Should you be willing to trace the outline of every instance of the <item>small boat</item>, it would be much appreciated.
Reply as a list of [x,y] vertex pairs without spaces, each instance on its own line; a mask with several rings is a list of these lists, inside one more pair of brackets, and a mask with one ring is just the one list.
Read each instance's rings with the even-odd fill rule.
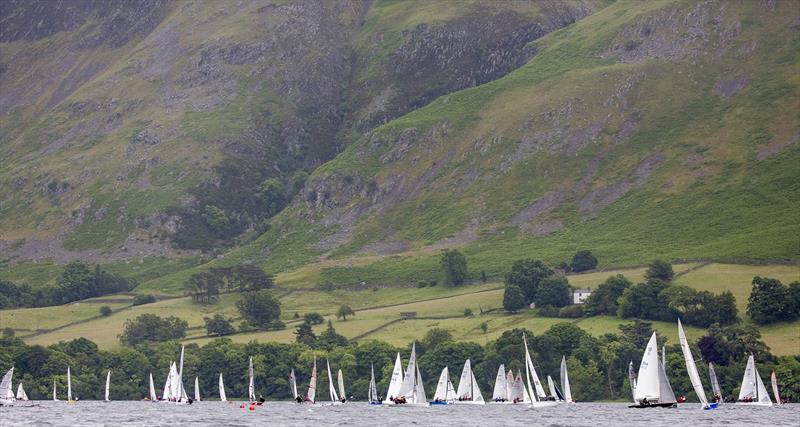
[[712,391],[714,394],[714,399],[717,405],[721,405],[723,402],[721,390],[715,371],[713,363],[709,362],[708,364],[709,374]]
[[153,378],[152,373],[150,373],[149,376],[149,400],[152,402],[157,402],[158,400],[158,396],[156,395]]
[[754,356],[751,354],[748,358],[747,364],[736,405],[749,406],[771,406],[773,405],[765,386],[758,372],[754,362]]
[[416,360],[416,356],[415,343],[412,343],[412,350],[400,390],[392,403],[396,405],[413,406],[428,406],[427,399],[425,394],[424,385]]
[[563,355],[560,367],[560,378],[562,386],[564,400],[568,403],[575,403],[572,397],[568,374],[566,361]]
[[16,399],[19,401],[29,401],[29,399],[24,389],[23,384],[22,382],[19,382],[16,394]]
[[[39,406],[29,401],[28,400],[27,396],[21,386],[18,387],[18,393],[19,399],[15,398],[12,385],[14,368],[13,365],[6,373],[0,381],[0,407],[28,407]],[[23,391],[20,396],[19,391]]]
[[248,371],[249,380],[248,385],[248,400],[253,404],[260,404],[263,402],[257,402],[256,400],[254,386],[254,371],[253,366],[252,357],[249,358]]
[[194,398],[195,402],[199,402],[201,400],[200,396],[199,385],[199,378],[197,377],[195,378],[194,387]]
[[387,404],[394,402],[391,400],[398,396],[404,380],[403,375],[403,369],[401,360],[400,353],[397,353],[395,363],[393,369],[392,375],[385,399],[383,403]]
[[105,388],[104,402],[110,402],[109,395],[110,397],[110,379],[111,371],[109,370],[108,369],[106,381]]
[[170,365],[170,369],[165,384],[161,402],[184,405],[193,403],[193,400],[189,398],[183,385],[182,377],[182,373],[184,361],[184,355],[185,347],[181,346],[180,363],[178,366],[173,360]]
[[344,403],[347,401],[344,386],[343,374],[341,369],[339,369],[337,375],[339,395],[341,402]]
[[716,409],[717,406],[716,402],[709,403],[706,397],[705,393],[698,371],[680,320],[678,318],[678,328],[679,340],[686,366],[688,374],[696,395],[704,410]]
[[530,395],[525,385],[525,382],[522,376],[522,372],[519,370],[514,380],[514,396],[512,400],[513,403],[521,403],[525,404],[530,405],[531,402]]
[[[782,403],[778,387],[777,379],[775,371],[773,370],[771,374],[771,383],[776,406],[777,405],[781,405]],[[21,383],[20,386],[21,388]]]
[[442,371],[439,378],[433,399],[430,403],[430,405],[446,405],[453,404],[456,396],[456,393],[449,377],[449,370],[446,366]]
[[525,335],[523,333],[523,341],[525,349],[526,378],[528,382],[526,391],[528,395],[529,403],[529,407],[534,408],[540,408],[554,406],[558,404],[556,401],[549,400],[548,401],[531,359]]
[[677,401],[667,378],[662,359],[659,358],[657,346],[657,337],[654,331],[644,351],[634,389],[634,405],[629,405],[629,408],[677,407]]
[[314,360],[310,379],[306,395],[303,399],[303,402],[313,404],[315,403],[315,399],[317,378],[317,370],[316,357],[314,357]]
[[221,372],[219,375],[218,385],[220,401],[225,402],[227,402],[227,398],[226,396],[223,378],[223,376]]
[[[492,396],[492,403],[499,404],[512,404],[511,389],[505,369],[504,364],[501,364],[498,369]],[[513,374],[512,377],[512,384],[513,382]]]
[[326,363],[327,371],[329,386],[329,392],[331,401],[329,405],[333,406],[334,405],[338,405],[342,403],[339,398],[335,389],[335,388],[328,359],[326,359]]
[[371,367],[371,378],[369,386],[368,395],[368,400],[370,405],[382,405],[383,402],[378,398],[377,388],[375,379],[374,368],[374,363]]
[[629,361],[628,373],[630,388],[631,386],[631,391],[632,395],[631,396],[634,403],[636,403],[635,397],[636,379],[634,371],[633,362]]
[[485,404],[484,399],[479,389],[477,381],[471,368],[471,363],[470,359],[467,359],[464,365],[460,379],[458,389],[454,403],[459,404]]
[[67,394],[67,402],[71,404],[72,404],[76,403],[77,399],[73,400],[72,390],[71,383],[71,373],[70,368],[68,365],[67,374],[67,385],[68,389]]
[[549,374],[547,377],[548,384],[548,388],[550,393],[549,399],[553,401],[556,401],[560,403],[564,401],[563,396],[557,388],[554,383],[552,378]]

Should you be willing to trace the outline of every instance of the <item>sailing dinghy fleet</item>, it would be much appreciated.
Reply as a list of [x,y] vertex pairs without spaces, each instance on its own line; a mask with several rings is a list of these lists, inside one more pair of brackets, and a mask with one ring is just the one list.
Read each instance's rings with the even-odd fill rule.
[[[370,405],[406,407],[463,404],[481,405],[485,403],[469,358],[464,362],[457,388],[452,384],[449,367],[445,366],[441,372],[432,401],[428,401],[419,367],[414,342],[406,369],[397,353],[385,399],[378,395],[374,366],[371,366],[368,399]],[[574,403],[570,386],[566,358],[562,357],[559,374],[560,386],[547,374],[547,394],[532,361],[526,338],[523,334],[525,372],[518,370],[516,374],[502,364],[498,367],[490,404],[519,404],[534,408],[553,406],[563,403]],[[634,363],[630,361],[628,373],[633,401],[631,408],[677,407],[678,402],[666,374],[665,348],[659,354],[657,335],[653,332],[644,350],[638,371],[634,373]],[[182,381],[185,349],[182,345],[179,362],[171,361],[161,397],[157,397],[152,372],[149,376],[149,394],[144,400],[182,405],[200,401],[199,377],[194,378],[194,399],[188,397]],[[707,364],[713,399],[708,399],[682,325],[678,320],[678,333],[681,350],[688,376],[702,409],[708,410],[717,408],[722,402],[722,394],[713,363]],[[773,402],[755,365],[752,353],[748,359],[736,404],[746,406],[772,406]],[[34,406],[20,382],[14,395],[12,384],[14,369],[12,366],[0,380],[0,406]],[[294,368],[289,375],[290,392],[298,404],[316,404],[317,362],[314,356],[309,382],[304,395],[299,394]],[[326,359],[330,401],[325,405],[340,405],[348,402],[345,391],[343,370],[338,369],[335,383],[330,362]],[[265,401],[263,397],[256,398],[253,361],[251,356],[248,361],[248,399],[250,411]],[[70,368],[67,366],[67,402],[74,403],[78,400],[73,394]],[[781,403],[776,374],[773,370],[770,377],[773,395],[777,404]],[[111,373],[107,370],[103,400],[110,403]],[[223,374],[219,373],[218,384],[220,401],[227,402]],[[58,402],[57,380],[53,378],[53,400]]]

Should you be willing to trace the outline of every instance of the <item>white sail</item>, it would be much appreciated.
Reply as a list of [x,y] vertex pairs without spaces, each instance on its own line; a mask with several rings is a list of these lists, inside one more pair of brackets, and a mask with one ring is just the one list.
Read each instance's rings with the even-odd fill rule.
[[506,391],[507,389],[506,399],[509,401],[513,401],[518,398],[521,402],[522,396],[517,396],[516,389],[515,378],[513,374],[512,370],[509,370],[506,375]]
[[434,401],[447,401],[447,395],[449,379],[449,371],[447,366],[442,371],[439,378],[435,392],[434,397]]
[[253,368],[252,357],[249,358],[248,373],[249,377],[248,388],[248,398],[250,402],[255,402],[254,385],[254,375]]
[[659,363],[659,382],[660,392],[659,403],[673,403],[677,401],[672,388],[667,377],[665,368],[666,364],[665,355],[665,347],[662,347],[662,357]]
[[679,340],[689,377],[695,392],[700,402],[704,408],[708,408],[708,401],[706,397],[700,377],[683,328],[680,319],[678,319],[678,326]]
[[200,396],[199,385],[199,378],[197,377],[195,378],[194,387],[194,399],[195,401],[199,401],[201,400]]
[[560,369],[560,376],[562,388],[564,399],[568,402],[573,402],[569,380],[566,362],[564,355],[562,358]]
[[59,399],[57,397],[57,393],[56,382],[54,378],[53,380],[53,401],[59,401]]
[[220,373],[219,376],[218,386],[219,388],[219,396],[221,401],[223,402],[227,402],[227,400],[224,385],[222,373]]
[[386,396],[384,402],[387,403],[391,402],[391,399],[398,396],[404,380],[403,375],[403,370],[401,361],[400,357],[400,353],[397,353],[396,360],[394,365],[392,374]]
[[72,395],[71,378],[71,374],[70,367],[68,367],[67,372],[67,385],[68,389],[67,394],[67,398],[68,402],[73,400]]
[[[776,374],[774,370],[773,370],[771,374],[771,384],[776,405],[777,404],[778,405],[782,404],[782,401],[779,392]],[[20,399],[19,396],[16,398]],[[22,400],[28,400],[26,399],[28,398],[24,399]],[[20,386],[21,388],[21,384],[20,382]]]
[[478,382],[476,379],[473,371],[471,371],[471,384],[472,388],[471,392],[472,402],[484,404],[484,399],[480,390]]
[[178,393],[178,399],[184,401],[188,400],[187,394],[183,385],[182,376],[184,361],[184,353],[185,347],[183,344],[181,347],[180,362],[179,369],[177,373]]
[[156,401],[159,399],[158,398],[155,391],[154,383],[152,373],[150,373],[149,376],[149,399],[152,401]]
[[713,363],[709,362],[708,366],[711,385],[715,398],[721,405],[722,402],[722,397],[721,390],[714,368]]
[[343,374],[340,368],[338,371],[338,384],[339,396],[342,400],[346,400],[346,396],[344,387]]
[[755,368],[753,355],[751,354],[748,359],[738,398],[740,402],[746,399],[750,399],[757,402],[756,388],[757,386],[755,376]]
[[492,399],[494,401],[503,401],[507,399],[507,386],[505,369],[503,364],[501,364],[498,369],[494,386],[493,390]]
[[416,372],[417,368],[416,364],[416,360],[415,343],[412,343],[412,350],[406,370],[404,375],[402,384],[398,394],[406,397],[407,401],[413,398],[414,388],[416,380]]
[[759,374],[758,373],[757,369],[754,369],[757,383],[757,395],[759,404],[763,405],[767,405],[771,406],[772,402],[765,386]]
[[527,393],[529,394],[531,401],[536,401],[546,397],[542,386],[537,375],[531,359],[525,335],[523,333],[523,339],[525,350],[526,377],[527,383]]
[[548,384],[548,388],[550,393],[550,397],[551,397],[556,400],[559,400],[558,396],[556,392],[554,384],[551,376],[549,374],[547,377]]
[[378,402],[377,388],[375,379],[374,368],[374,363],[371,366],[371,378],[369,386],[368,395],[368,401],[372,403],[373,402]]
[[317,371],[316,358],[314,358],[314,361],[310,380],[306,395],[305,400],[314,403],[315,399],[317,376]]
[[526,378],[523,380],[521,371],[518,371],[516,382],[519,389],[519,393],[521,396],[521,401],[526,404],[532,403],[533,399],[531,394],[530,383],[527,378],[527,367],[526,370]]
[[639,369],[634,392],[634,401],[639,402],[645,398],[650,401],[658,401],[660,397],[659,364],[660,364],[657,347],[657,342],[656,333],[653,332],[644,352]]
[[424,388],[424,384],[419,370],[419,367],[415,365],[416,369],[415,379],[413,387],[412,395],[408,403],[419,404],[423,404],[427,403],[427,400]]
[[293,394],[293,398],[296,400],[298,396],[296,381],[296,377],[293,369],[291,369],[289,380],[290,384],[290,388]]
[[0,382],[0,400],[11,401],[15,400],[12,384],[12,380],[14,369],[12,366],[5,374]]
[[105,387],[105,397],[104,401],[108,402],[110,401],[109,397],[110,393],[110,378],[111,372],[112,371],[108,370],[107,375]]
[[628,373],[632,396],[633,401],[636,402],[636,390],[635,392],[636,386],[636,378],[633,369],[633,364],[630,360],[629,365]]
[[23,384],[24,383],[19,383],[18,386],[16,395],[16,399],[22,401],[28,401],[29,399],[24,389]]
[[338,402],[339,398],[336,392],[334,385],[330,368],[330,364],[328,360],[326,358],[327,372],[329,385],[329,389],[330,397],[332,402]]
[[173,362],[170,362],[170,366],[168,374],[165,382],[163,391],[161,396],[162,400],[169,401],[172,395],[171,391],[172,385],[171,386],[172,376],[172,372]]
[[457,398],[461,401],[472,401],[473,398],[472,393],[473,389],[472,380],[472,376],[471,363],[470,359],[467,359],[463,367],[457,391]]

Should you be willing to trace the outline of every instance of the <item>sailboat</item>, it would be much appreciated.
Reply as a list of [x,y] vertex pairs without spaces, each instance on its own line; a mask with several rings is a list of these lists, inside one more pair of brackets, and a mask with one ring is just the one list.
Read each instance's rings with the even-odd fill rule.
[[628,406],[635,408],[658,407],[673,407],[677,406],[677,402],[667,379],[663,364],[658,355],[656,332],[653,332],[644,352],[634,387],[634,400],[636,404]]
[[403,404],[411,406],[428,406],[427,399],[425,393],[424,386],[416,360],[415,342],[412,345],[412,351],[400,389],[393,403],[398,404]]
[[158,400],[158,396],[156,395],[153,378],[152,373],[150,373],[149,376],[149,400],[153,402],[157,402]]
[[59,401],[59,399],[57,397],[57,392],[56,381],[54,377],[53,382],[53,401]]
[[518,371],[515,381],[516,399],[515,397],[516,403],[521,403],[525,404],[530,405],[532,401],[530,393],[528,391],[525,380],[522,375],[522,371]]
[[220,401],[225,402],[227,402],[227,398],[226,396],[223,378],[223,376],[221,372],[219,375],[218,385]]
[[368,400],[370,405],[382,405],[382,401],[380,400],[378,395],[377,388],[374,371],[374,363],[371,366],[371,378],[368,391]]
[[525,335],[523,333],[523,341],[525,349],[526,379],[528,382],[526,391],[528,395],[529,402],[531,408],[555,406],[558,403],[554,401],[548,401],[531,359]]
[[314,357],[314,361],[311,376],[308,387],[307,392],[303,400],[305,402],[313,404],[315,403],[316,386],[317,378],[317,370],[316,357]]
[[572,397],[567,368],[565,357],[563,355],[560,367],[560,378],[563,392],[563,396],[564,400],[568,403],[575,403]]
[[67,374],[67,385],[68,389],[67,394],[67,402],[71,404],[76,402],[76,400],[73,400],[72,390],[71,383],[71,373],[70,368],[68,365]]
[[636,403],[635,395],[636,383],[636,379],[634,371],[633,362],[631,361],[629,362],[628,373],[629,381],[631,389],[632,397],[633,402]]
[[449,377],[449,368],[445,367],[442,371],[439,378],[433,399],[430,403],[430,405],[448,405],[453,403],[456,397],[456,393]]
[[704,389],[690,348],[683,328],[680,319],[678,319],[678,332],[680,344],[689,377],[695,392],[701,404],[703,409],[715,409],[717,406],[716,402],[709,403],[706,397]]
[[397,353],[396,360],[394,364],[393,370],[389,386],[385,399],[382,403],[393,403],[394,398],[398,397],[404,378],[403,377],[403,370],[401,361],[400,357],[400,353]]
[[293,368],[290,373],[289,380],[290,389],[293,395],[294,400],[299,403],[303,400],[298,401],[298,395],[296,382],[296,378]]
[[327,371],[329,386],[329,392],[331,401],[330,405],[337,405],[341,403],[338,396],[334,385],[329,362],[327,358],[326,360]]
[[184,360],[184,346],[181,347],[180,362],[179,366],[173,361],[170,365],[170,369],[165,383],[161,401],[166,403],[181,404],[190,404],[194,401],[190,400],[183,385],[182,375]]
[[252,403],[256,403],[256,399],[254,389],[254,372],[253,368],[252,357],[249,358],[248,373],[249,378],[248,387],[248,400]]
[[340,368],[338,371],[338,384],[339,396],[343,404],[347,400],[344,387],[343,374]]
[[[771,383],[775,400],[775,404],[777,405],[781,405],[783,403],[781,399],[778,387],[777,379],[775,371],[773,370],[771,374]],[[21,388],[21,383],[20,386]]]
[[461,404],[485,404],[484,399],[479,389],[478,384],[475,378],[474,373],[471,368],[471,363],[470,359],[467,359],[464,365],[459,383],[458,390],[456,394],[457,397],[454,403]]
[[29,399],[24,389],[23,384],[24,383],[20,382],[17,389],[16,398],[19,401],[29,401]]
[[492,399],[492,403],[511,403],[511,393],[504,365],[500,364],[498,370],[493,390]]
[[743,378],[738,399],[736,405],[772,406],[772,402],[768,394],[765,386],[755,366],[753,354],[748,357],[746,369]]
[[110,397],[110,378],[111,372],[112,371],[108,370],[107,375],[105,387],[105,393],[104,402],[110,402],[109,395]]
[[550,399],[558,402],[562,402],[564,401],[563,397],[560,392],[556,387],[552,378],[549,374],[547,377],[548,385],[548,389],[550,393]]
[[201,400],[200,396],[199,385],[199,378],[197,377],[195,378],[194,387],[194,398],[195,402],[199,402]]
[[714,368],[713,363],[709,362],[708,366],[710,379],[712,390],[714,394],[714,399],[718,405],[722,405],[723,401],[721,390],[719,384]]

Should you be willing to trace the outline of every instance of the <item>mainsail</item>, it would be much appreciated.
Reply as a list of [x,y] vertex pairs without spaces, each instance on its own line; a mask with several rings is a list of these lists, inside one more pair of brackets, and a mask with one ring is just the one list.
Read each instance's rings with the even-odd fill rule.
[[393,370],[392,375],[389,386],[384,402],[387,403],[391,402],[391,399],[395,398],[400,394],[400,390],[404,381],[403,374],[403,370],[401,361],[400,357],[400,353],[397,353],[396,359]]
[[339,369],[338,372],[338,384],[339,396],[342,400],[346,400],[346,396],[344,387],[343,374],[341,369]]
[[691,382],[695,392],[701,404],[705,409],[709,406],[702,383],[687,340],[680,319],[678,319],[678,327],[679,339],[687,370]]
[[58,401],[57,394],[56,381],[57,380],[53,379],[53,401]]
[[340,400],[339,399],[335,390],[331,372],[330,368],[330,364],[328,360],[326,358],[327,373],[328,377],[329,389],[330,397],[332,402],[336,402]]
[[471,363],[470,359],[467,359],[464,365],[459,383],[457,394],[458,399],[464,401],[483,402],[483,398],[478,387],[477,381],[475,379],[474,374],[471,368]]
[[368,402],[378,402],[377,390],[374,371],[374,363],[371,367],[371,378],[369,386],[368,395]]
[[194,399],[195,401],[199,401],[201,400],[200,396],[199,385],[199,378],[197,377],[195,378],[194,387]]
[[110,401],[109,397],[110,393],[110,378],[111,372],[112,371],[108,370],[107,375],[105,387],[105,397],[104,401],[108,402]]
[[0,400],[11,401],[15,400],[12,385],[12,379],[13,375],[14,367],[11,367],[5,374],[0,382]]
[[[530,396],[531,401],[537,401],[546,397],[545,393],[532,362],[526,340],[525,334],[523,334],[523,339],[525,350],[526,378],[528,382],[527,387],[527,391]],[[534,388],[531,384],[535,385],[535,394],[534,392]]]
[[296,377],[293,369],[291,369],[289,380],[290,386],[291,391],[293,394],[294,399],[296,400],[298,396],[297,389],[296,381]]
[[660,375],[660,363],[658,355],[656,333],[654,332],[649,341],[644,352],[638,373],[638,376],[634,390],[634,401],[639,402],[646,398],[649,401],[660,401],[661,392],[659,379]]
[[250,402],[255,402],[254,385],[254,375],[253,368],[252,357],[249,358],[248,373],[249,377],[248,390],[248,398]]
[[509,370],[506,375],[507,399],[509,401],[521,401],[523,396],[517,394],[515,378],[513,374],[512,370]]
[[498,370],[493,390],[492,399],[494,401],[504,401],[508,399],[507,381],[506,376],[505,368],[503,364],[501,364],[498,369]]
[[219,379],[218,383],[219,391],[220,401],[224,402],[228,402],[227,401],[224,385],[222,373],[219,374]]
[[441,372],[434,395],[434,401],[447,401],[447,391],[449,379],[449,371],[446,365]]
[[548,384],[548,388],[550,393],[550,397],[556,400],[561,400],[557,393],[551,376],[549,374],[547,377]]
[[633,364],[630,360],[629,365],[628,374],[630,386],[631,388],[632,398],[636,403],[636,379],[633,368]]
[[149,399],[152,401],[156,401],[159,399],[158,398],[155,391],[154,383],[152,373],[150,373],[149,376]]
[[69,401],[73,401],[72,396],[71,377],[71,373],[70,368],[68,365],[67,374],[67,385],[68,389],[67,394],[67,400]]
[[315,400],[316,387],[317,377],[317,372],[316,357],[314,357],[313,367],[309,384],[305,398],[305,401],[308,401],[314,404]]
[[[771,374],[771,383],[775,400],[775,403],[778,405],[782,404],[782,401],[779,392],[776,374],[774,370],[773,370]],[[17,398],[19,399],[19,395]],[[21,388],[21,383],[20,386]],[[26,400],[28,399],[23,399]]]
[[713,363],[709,362],[708,366],[711,385],[715,398],[715,400],[718,400],[718,403],[722,403],[722,396],[720,387],[714,368]]
[[564,355],[562,358],[560,369],[560,377],[564,398],[568,402],[573,402],[569,380],[566,362]]
[[29,399],[25,391],[22,383],[19,383],[18,386],[16,395],[16,399],[19,400],[24,401],[28,401]]
[[407,400],[413,398],[414,388],[416,380],[416,360],[415,343],[412,343],[412,350],[402,383],[398,394],[405,396]]

